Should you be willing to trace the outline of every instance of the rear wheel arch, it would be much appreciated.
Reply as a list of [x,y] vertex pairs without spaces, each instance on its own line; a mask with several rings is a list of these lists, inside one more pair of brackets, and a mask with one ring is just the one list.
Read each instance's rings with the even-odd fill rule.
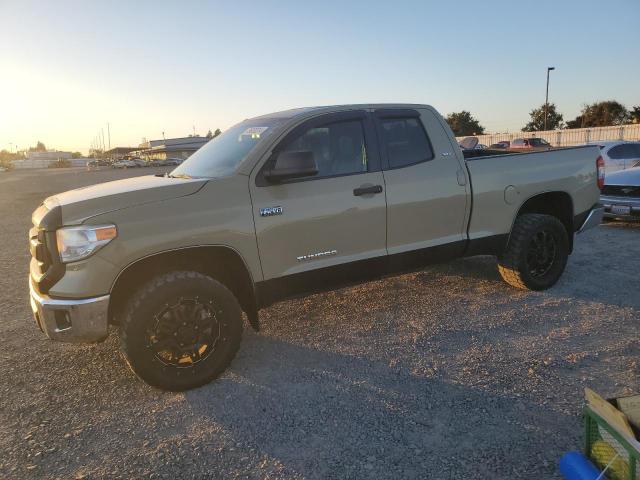
[[189,247],[159,252],[142,258],[131,263],[122,270],[112,285],[109,312],[109,321],[113,324],[119,324],[122,313],[128,299],[132,294],[148,281],[157,276],[174,271],[185,270],[194,271],[212,277],[221,283],[234,294],[253,327],[258,330],[257,305],[253,279],[245,261],[239,253],[231,247],[218,245]]
[[537,194],[527,199],[520,207],[513,220],[510,232],[510,236],[516,221],[519,217],[525,214],[543,214],[552,216],[556,218],[562,223],[566,230],[569,243],[569,253],[573,251],[574,225],[574,214],[573,201],[571,197],[567,192],[561,191],[550,191]]

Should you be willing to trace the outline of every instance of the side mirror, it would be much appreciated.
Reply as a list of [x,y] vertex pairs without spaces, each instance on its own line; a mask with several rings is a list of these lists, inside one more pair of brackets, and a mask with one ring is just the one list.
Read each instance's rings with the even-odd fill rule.
[[298,178],[314,176],[319,172],[314,157],[313,152],[309,151],[293,151],[291,152],[282,152],[277,155],[273,167],[265,172],[264,175],[267,180],[274,183],[288,179]]

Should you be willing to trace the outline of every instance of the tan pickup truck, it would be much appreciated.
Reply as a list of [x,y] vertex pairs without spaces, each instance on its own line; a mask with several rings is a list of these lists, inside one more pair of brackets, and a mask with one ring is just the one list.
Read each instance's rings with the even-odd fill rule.
[[107,337],[109,324],[119,326],[123,354],[135,373],[151,385],[170,390],[184,390],[210,382],[227,368],[240,345],[244,312],[250,324],[258,330],[258,311],[277,300],[413,269],[465,255],[496,255],[501,276],[514,287],[539,290],[551,287],[561,275],[573,246],[574,234],[600,223],[599,184],[604,180],[597,146],[518,154],[475,150],[463,153],[444,119],[429,105],[379,105],[371,104],[294,109],[245,120],[216,137],[168,175],[132,178],[83,188],[50,197],[34,212],[30,240],[32,258],[30,268],[31,305],[38,325],[50,339],[73,342],[95,342]]

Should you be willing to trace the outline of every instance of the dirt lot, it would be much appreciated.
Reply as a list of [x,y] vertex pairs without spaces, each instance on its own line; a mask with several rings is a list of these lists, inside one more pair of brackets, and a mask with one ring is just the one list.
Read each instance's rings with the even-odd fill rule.
[[605,225],[580,236],[564,276],[556,287],[542,294],[516,291],[500,281],[493,259],[486,257],[465,259],[416,273],[276,305],[262,312],[263,332],[246,331],[240,352],[225,377],[205,387],[182,394],[165,393],[146,386],[131,373],[119,355],[115,334],[103,344],[78,346],[50,342],[39,332],[30,315],[27,283],[28,261],[27,238],[31,212],[43,198],[58,191],[152,171],[138,170],[89,172],[78,170],[0,173],[0,323],[0,478],[134,478],[390,478],[411,477],[444,479],[559,478],[556,463],[562,452],[580,448],[582,389],[587,385],[607,396],[640,391],[638,359],[640,308],[640,227],[617,224]]

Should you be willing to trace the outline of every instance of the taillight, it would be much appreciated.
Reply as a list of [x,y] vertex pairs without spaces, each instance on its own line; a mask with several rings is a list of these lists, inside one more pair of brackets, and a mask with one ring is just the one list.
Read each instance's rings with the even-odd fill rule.
[[602,156],[598,156],[597,161],[596,159],[597,175],[597,180],[598,188],[602,190],[605,184],[605,164],[604,160]]

